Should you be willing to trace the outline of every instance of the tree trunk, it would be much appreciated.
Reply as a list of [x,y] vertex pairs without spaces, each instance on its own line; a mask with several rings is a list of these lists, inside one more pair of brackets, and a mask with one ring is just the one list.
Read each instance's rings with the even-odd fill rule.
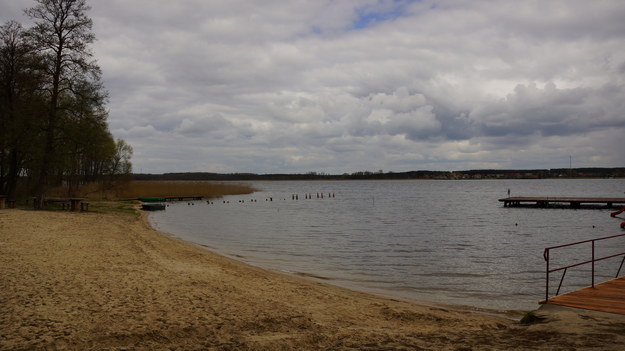
[[35,208],[39,209],[43,208],[43,203],[45,194],[48,190],[49,176],[55,149],[54,140],[55,142],[55,135],[59,96],[60,86],[60,81],[62,73],[62,67],[63,39],[61,34],[59,34],[59,45],[57,49],[56,54],[52,85],[52,91],[48,115],[48,120],[45,138],[45,144],[39,178],[36,190],[36,201]]
[[5,194],[9,200],[16,200],[16,191],[19,174],[20,167],[19,163],[18,150],[15,148],[11,148],[9,155],[9,165],[7,174],[6,179],[6,192]]

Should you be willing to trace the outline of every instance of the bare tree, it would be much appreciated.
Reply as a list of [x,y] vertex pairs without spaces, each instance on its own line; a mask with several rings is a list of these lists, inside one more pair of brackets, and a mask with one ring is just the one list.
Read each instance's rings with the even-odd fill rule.
[[90,9],[85,0],[36,0],[37,5],[30,9],[26,10],[26,14],[35,21],[35,26],[29,31],[30,35],[37,46],[44,65],[43,72],[46,78],[44,91],[48,104],[44,129],[45,135],[41,161],[36,190],[39,205],[41,206],[44,195],[48,187],[49,177],[55,163],[55,150],[61,115],[68,107],[62,97],[71,96],[75,93],[74,88],[77,82],[92,81],[99,82],[100,74],[100,69],[92,58],[94,56],[88,47],[95,39],[92,29],[92,20],[85,13]]
[[68,186],[68,196],[77,194],[80,186],[88,182],[101,181],[112,182],[128,178],[121,176],[130,172],[132,148],[122,140],[115,140],[108,129],[106,104],[107,94],[100,80],[101,73],[89,48],[95,38],[92,32],[92,20],[85,14],[89,9],[85,0],[36,0],[36,6],[24,12],[34,20],[34,25],[26,31],[18,22],[11,21],[0,27],[0,193],[8,193],[12,198],[16,189],[25,190],[38,197],[37,206],[42,207],[44,195],[51,186],[60,185]]
[[127,143],[121,139],[117,139],[115,143],[115,155],[111,158],[109,170],[109,173],[112,178],[123,176],[128,176],[132,171],[132,164],[130,160],[133,154],[133,148]]

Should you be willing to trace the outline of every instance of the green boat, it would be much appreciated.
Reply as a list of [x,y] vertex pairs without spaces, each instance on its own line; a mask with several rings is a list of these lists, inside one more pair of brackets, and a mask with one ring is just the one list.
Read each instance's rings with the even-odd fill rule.
[[163,197],[142,197],[137,199],[142,202],[152,203],[157,202],[163,202],[167,200]]
[[161,210],[165,210],[166,206],[165,204],[155,203],[144,203],[146,204],[142,204],[142,209],[148,211],[154,211]]

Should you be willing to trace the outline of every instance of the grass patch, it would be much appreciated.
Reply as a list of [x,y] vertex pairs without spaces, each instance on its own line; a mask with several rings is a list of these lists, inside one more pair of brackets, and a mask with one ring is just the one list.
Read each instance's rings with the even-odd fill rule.
[[139,202],[135,201],[96,201],[94,202],[90,202],[89,212],[109,214],[113,214],[117,215],[139,217],[140,213],[137,206]]
[[529,325],[530,324],[538,323],[542,322],[545,318],[536,315],[534,311],[531,311],[525,314],[525,315],[520,321],[521,324]]

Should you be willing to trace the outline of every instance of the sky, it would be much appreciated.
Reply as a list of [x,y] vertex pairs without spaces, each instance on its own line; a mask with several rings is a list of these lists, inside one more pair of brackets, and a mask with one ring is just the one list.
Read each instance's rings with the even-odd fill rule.
[[[133,170],[138,173],[195,172],[307,173],[312,172],[336,174],[372,171],[568,168],[572,160],[572,167],[625,167],[625,1],[552,0],[548,1],[424,0],[208,0],[88,0],[96,40],[92,47],[109,94],[109,127],[114,137],[123,139],[134,147]],[[29,20],[21,10],[34,6],[33,0],[0,0],[0,23],[13,19],[28,26]]]

